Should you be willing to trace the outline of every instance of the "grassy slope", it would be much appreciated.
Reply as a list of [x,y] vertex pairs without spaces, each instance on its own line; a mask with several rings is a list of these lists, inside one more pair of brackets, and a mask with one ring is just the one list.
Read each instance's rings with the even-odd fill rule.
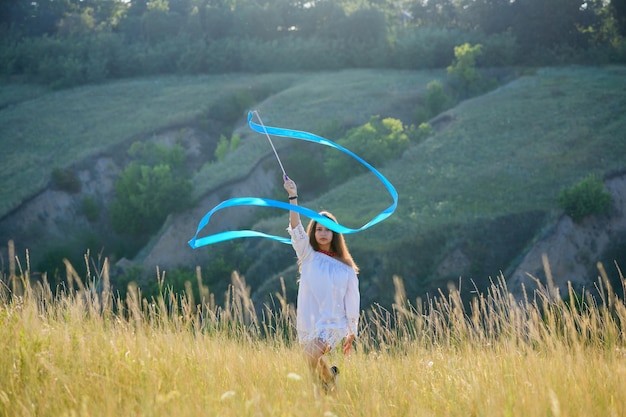
[[[364,251],[384,251],[431,239],[431,232],[454,229],[459,223],[494,219],[510,214],[539,211],[548,213],[556,210],[555,198],[559,190],[591,172],[600,174],[624,168],[626,117],[626,69],[622,67],[544,69],[479,98],[466,101],[448,112],[451,122],[436,136],[408,150],[402,158],[381,169],[399,190],[400,202],[397,213],[388,221],[350,239],[352,247]],[[205,117],[207,110],[225,96],[261,83],[276,92],[257,106],[266,124],[316,132],[332,121],[349,127],[364,122],[373,114],[401,116],[406,123],[416,100],[430,80],[443,77],[444,72],[415,72],[356,70],[331,73],[217,76],[132,80],[59,92],[35,90],[8,90],[13,98],[0,100],[5,103],[23,102],[0,109],[0,140],[4,147],[0,157],[0,213],[5,213],[47,183],[51,169],[106,149],[115,143],[170,126]],[[307,203],[310,208],[332,210],[347,226],[360,226],[391,203],[385,191],[373,177],[366,174]],[[236,130],[242,135],[242,145],[222,162],[208,164],[195,176],[196,194],[200,196],[223,183],[246,175],[252,165],[272,152],[263,137],[249,131],[243,122]],[[284,215],[263,222],[257,227],[283,233]],[[278,138],[275,143],[279,149],[289,144]],[[307,172],[292,172],[292,178],[306,176]]]
[[[545,69],[535,76],[525,77],[488,95],[466,102],[449,112],[455,119],[447,129],[432,140],[411,149],[404,158],[388,169],[399,187],[405,186],[404,198],[414,195],[401,206],[421,222],[447,222],[459,216],[489,214],[496,204],[506,211],[512,208],[522,210],[529,206],[549,207],[554,188],[540,186],[547,182],[569,184],[581,171],[612,169],[623,143],[625,70],[618,67],[609,69],[587,68]],[[227,94],[257,83],[293,83],[292,87],[273,95],[258,106],[266,124],[316,132],[324,123],[336,121],[349,126],[363,123],[373,114],[400,113],[409,114],[417,96],[432,79],[444,77],[443,72],[360,71],[302,75],[284,74],[257,76],[242,75],[131,80],[58,92],[8,86],[0,87],[0,104],[13,104],[0,110],[0,138],[3,148],[0,158],[0,216],[46,184],[52,167],[64,166],[130,138],[203,117],[207,109]],[[224,163],[209,166],[197,176],[199,195],[219,184],[226,168],[235,166],[233,176],[245,174],[248,166],[267,154],[267,145],[245,127],[240,127],[244,145]],[[530,187],[534,190],[534,202],[518,195]],[[481,181],[481,187],[468,186],[476,181]],[[473,187],[471,198],[463,194]],[[276,140],[277,147],[284,146],[284,141]],[[534,189],[535,182],[542,188]]]
[[[327,120],[336,120],[349,125],[362,123],[372,114],[385,113],[389,103],[411,99],[432,78],[444,76],[442,72],[417,72],[356,70],[333,73],[200,76],[196,77],[166,77],[122,81],[55,92],[51,92],[39,87],[6,85],[0,86],[0,140],[3,148],[0,159],[0,218],[26,199],[39,191],[48,183],[52,169],[67,166],[80,159],[105,151],[111,146],[135,137],[145,136],[170,126],[201,120],[206,117],[210,108],[218,105],[226,97],[261,85],[270,90],[279,92],[293,83],[294,87],[272,97],[259,108],[265,123],[314,130]],[[222,164],[208,165],[196,178],[197,191],[200,195],[226,181],[246,175],[251,165],[267,154],[269,148],[246,128],[241,128],[242,135],[250,140]]]
[[5,86],[0,89],[0,104],[13,104],[0,110],[0,141],[2,148],[0,155],[0,217],[19,205],[21,201],[38,192],[48,183],[52,169],[67,166],[83,158],[105,151],[114,145],[134,137],[145,136],[170,126],[201,119],[208,109],[233,92],[261,83],[281,83],[293,77],[269,74],[260,76],[231,75],[204,77],[168,77],[120,81],[104,85],[88,86],[56,92],[46,92],[36,88]]
[[[443,71],[393,71],[352,70],[337,72],[302,75],[288,88],[270,97],[259,105],[257,109],[265,125],[281,127],[314,132],[318,132],[330,123],[338,123],[345,126],[355,126],[366,122],[370,116],[376,114],[385,115],[398,113],[397,106],[403,106],[401,112],[410,114],[416,100],[429,81],[446,76]],[[241,177],[247,173],[250,167],[273,151],[263,137],[249,129],[246,125],[241,125],[237,131],[242,136],[242,145],[237,151],[228,155],[223,162],[206,165],[195,178],[196,194],[201,195],[226,181]],[[289,145],[288,141],[274,137],[274,143],[277,149]]]
[[[626,67],[614,68],[564,68],[544,69],[481,97],[466,101],[448,112],[452,120],[443,131],[428,140],[409,149],[401,159],[381,170],[397,188],[400,198],[397,213],[384,223],[348,239],[353,250],[358,250],[367,258],[385,253],[392,257],[400,247],[405,251],[394,267],[402,270],[384,271],[384,276],[400,273],[407,281],[421,279],[427,284],[431,257],[443,255],[439,253],[420,255],[435,245],[432,233],[445,235],[445,246],[469,233],[465,227],[482,221],[489,222],[505,216],[526,213],[558,213],[556,198],[561,189],[574,183],[590,173],[602,174],[626,168],[624,157],[626,153]],[[365,175],[337,188],[309,203],[310,207],[331,210],[348,226],[360,226],[390,204],[391,200],[384,189],[372,175]],[[509,232],[497,229],[489,236],[479,237],[488,251],[494,251],[499,234]],[[284,229],[284,217],[265,221],[259,225],[275,232]],[[504,270],[512,258],[496,260],[489,274]],[[488,276],[481,269],[480,280]],[[514,242],[523,248],[525,242]]]
[[[548,211],[557,209],[556,196],[562,187],[570,185],[591,172],[600,175],[626,167],[623,156],[626,151],[626,116],[626,68],[565,68],[540,70],[536,75],[523,77],[491,93],[465,102],[446,113],[453,119],[444,130],[428,140],[409,149],[401,159],[382,169],[399,191],[400,201],[397,213],[386,227],[385,236],[399,238],[409,232],[413,234],[454,223],[501,216],[505,214],[537,210]],[[384,190],[369,173],[331,191],[312,204],[333,209],[352,226],[359,225],[392,202]],[[378,231],[361,234],[368,245],[380,235]]]
[[601,175],[610,171],[625,168],[626,141],[623,133],[626,127],[626,68],[608,69],[560,69],[542,70],[536,76],[524,77],[490,94],[464,103],[450,112],[454,120],[441,134],[407,152],[402,160],[388,168],[388,174],[405,198],[399,208],[399,218],[413,231],[486,217],[492,218],[510,213],[538,210],[547,211],[556,209],[556,197],[561,188],[570,185],[591,172]]
[[20,103],[49,93],[48,89],[42,86],[17,84],[7,84],[5,85],[0,85],[0,109],[17,105]]

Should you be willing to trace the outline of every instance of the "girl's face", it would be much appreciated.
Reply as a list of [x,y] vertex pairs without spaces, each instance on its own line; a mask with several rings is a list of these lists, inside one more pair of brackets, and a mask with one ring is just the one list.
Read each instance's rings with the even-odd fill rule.
[[318,223],[315,229],[315,238],[321,250],[330,251],[333,235],[333,231]]

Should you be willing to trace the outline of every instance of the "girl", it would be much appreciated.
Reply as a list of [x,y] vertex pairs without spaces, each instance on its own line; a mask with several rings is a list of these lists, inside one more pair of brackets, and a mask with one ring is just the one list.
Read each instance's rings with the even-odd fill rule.
[[[336,392],[336,377],[339,372],[336,366],[329,368],[323,356],[334,348],[344,339],[343,348],[344,355],[351,352],[353,340],[357,334],[360,311],[360,299],[357,274],[359,269],[352,258],[346,245],[342,234],[336,233],[312,219],[305,231],[297,211],[290,211],[290,223],[288,229],[297,256],[301,274],[297,300],[297,333],[309,368],[327,393]],[[297,187],[294,181],[285,176],[284,187],[289,194],[290,205],[297,205]],[[319,213],[336,222],[335,216],[327,212]]]

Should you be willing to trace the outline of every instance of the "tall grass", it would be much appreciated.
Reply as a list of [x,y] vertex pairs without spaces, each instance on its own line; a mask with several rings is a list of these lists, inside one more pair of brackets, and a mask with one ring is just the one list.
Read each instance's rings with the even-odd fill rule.
[[[347,357],[332,351],[329,358],[341,368],[339,394],[334,397],[320,396],[314,389],[294,336],[294,309],[283,294],[276,294],[274,306],[254,307],[244,278],[235,272],[222,307],[202,283],[201,270],[183,295],[168,290],[166,273],[157,271],[161,294],[155,299],[146,299],[134,285],[123,300],[109,286],[107,259],[99,267],[92,263],[86,277],[79,277],[68,262],[65,287],[53,289],[45,282],[31,284],[28,270],[11,261],[8,272],[3,270],[0,303],[0,415],[25,416],[209,415],[214,416],[308,415],[390,416],[401,415],[454,416],[526,416],[625,415],[626,400],[622,394],[626,363],[623,329],[626,318],[625,302],[610,285],[603,267],[597,283],[598,297],[571,292],[562,297],[549,283],[518,301],[508,292],[503,276],[465,305],[457,288],[452,287],[424,300],[407,300],[400,277],[394,277],[396,299],[390,310],[375,305],[363,312],[360,337],[355,352]],[[201,300],[195,300],[190,286],[199,285]],[[618,267],[622,285],[626,282]]]

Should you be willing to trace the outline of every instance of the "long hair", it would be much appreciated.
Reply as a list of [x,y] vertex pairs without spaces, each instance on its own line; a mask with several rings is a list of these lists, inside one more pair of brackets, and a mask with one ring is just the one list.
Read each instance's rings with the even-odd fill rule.
[[[342,234],[337,232],[331,231],[333,235],[330,246],[331,251],[336,253],[335,257],[340,261],[354,269],[355,273],[359,273],[359,269],[354,261],[349,251]],[[309,237],[309,241],[314,250],[319,251],[320,247],[315,237],[315,232],[318,222],[312,219],[307,226],[307,233]],[[319,214],[337,223],[335,216],[326,211],[319,212]]]

